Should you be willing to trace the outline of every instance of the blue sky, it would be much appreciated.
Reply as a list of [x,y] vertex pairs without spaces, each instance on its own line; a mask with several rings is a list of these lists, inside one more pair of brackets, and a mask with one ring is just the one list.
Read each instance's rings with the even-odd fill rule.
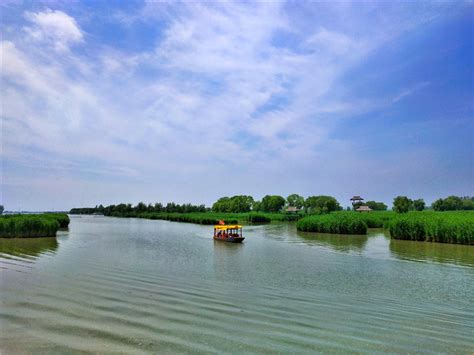
[[249,194],[258,199],[267,194],[333,195],[345,206],[353,194],[389,203],[399,194],[431,202],[440,196],[474,194],[474,73],[473,2],[230,2],[66,1],[2,1],[1,152],[1,203],[9,210],[59,210],[102,203],[174,201],[210,204],[222,195]]

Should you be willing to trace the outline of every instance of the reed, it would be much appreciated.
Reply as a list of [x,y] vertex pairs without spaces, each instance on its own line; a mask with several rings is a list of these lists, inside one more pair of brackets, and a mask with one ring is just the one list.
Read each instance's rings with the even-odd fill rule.
[[413,212],[402,216],[398,216],[392,219],[389,223],[389,229],[392,238],[397,239],[435,242],[474,245],[474,212],[425,212],[421,213]]
[[388,225],[388,222],[398,214],[392,211],[375,211],[367,213],[362,213],[351,211],[341,211],[339,212],[334,212],[333,215],[344,215],[353,217],[362,220],[366,223],[368,228],[383,228]]
[[319,215],[313,215],[300,219],[297,223],[297,228],[299,231],[308,232],[331,233],[336,234],[367,234],[367,224],[359,214],[353,213],[331,213],[333,214]]
[[42,215],[16,215],[0,216],[0,238],[17,238],[40,237],[55,237],[57,231],[60,227],[60,224],[56,218],[50,216]]
[[59,224],[60,228],[63,229],[68,228],[70,221],[70,219],[68,215],[64,213],[46,213],[42,215],[40,215],[49,218],[55,219]]

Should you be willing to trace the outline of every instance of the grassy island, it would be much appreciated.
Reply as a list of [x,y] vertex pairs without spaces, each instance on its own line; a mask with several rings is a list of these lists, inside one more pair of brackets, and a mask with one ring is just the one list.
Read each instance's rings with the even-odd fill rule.
[[67,214],[51,213],[47,213],[41,214],[10,215],[0,216],[0,238],[22,238],[45,237],[55,237],[57,232],[61,228],[67,228],[70,221]]

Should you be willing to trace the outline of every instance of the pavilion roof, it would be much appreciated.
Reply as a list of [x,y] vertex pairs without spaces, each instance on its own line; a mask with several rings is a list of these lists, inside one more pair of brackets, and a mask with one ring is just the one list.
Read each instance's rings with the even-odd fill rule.
[[360,196],[354,196],[349,200],[362,200],[364,199]]

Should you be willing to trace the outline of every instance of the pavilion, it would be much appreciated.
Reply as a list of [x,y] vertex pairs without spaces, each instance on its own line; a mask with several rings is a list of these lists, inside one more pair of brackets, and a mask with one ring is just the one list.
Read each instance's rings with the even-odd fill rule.
[[364,199],[360,196],[354,196],[349,200],[351,200],[353,205],[357,203],[361,203]]

